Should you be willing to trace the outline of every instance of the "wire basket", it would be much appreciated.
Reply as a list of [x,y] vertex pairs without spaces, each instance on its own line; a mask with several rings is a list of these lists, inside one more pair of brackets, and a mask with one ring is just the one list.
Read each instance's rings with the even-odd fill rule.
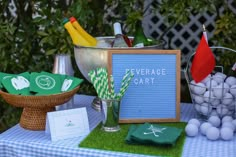
[[[224,72],[224,68],[221,66],[216,66],[213,72],[210,74],[204,79],[201,82],[197,83],[193,80],[190,74],[189,65],[191,64],[191,60],[192,58],[195,53],[193,53],[188,60],[186,68],[184,70],[185,77],[189,88],[191,98],[194,105],[195,110],[197,111],[198,115],[204,119],[208,118],[209,116],[216,115],[220,117],[221,118],[227,115],[231,116],[236,118],[236,78],[233,76],[227,76]],[[229,48],[223,47],[210,47],[211,49],[228,50],[232,52],[236,52],[235,50]]]
[[20,107],[24,108],[20,119],[20,126],[26,129],[31,130],[44,130],[45,128],[46,120],[46,116],[47,112],[53,111],[55,110],[55,106],[63,104],[70,100],[78,90],[79,90],[80,86],[78,86],[72,90],[58,94],[45,95],[37,96],[30,96],[18,95],[10,94],[6,92],[0,90],[0,94],[5,101],[9,104],[15,107]]

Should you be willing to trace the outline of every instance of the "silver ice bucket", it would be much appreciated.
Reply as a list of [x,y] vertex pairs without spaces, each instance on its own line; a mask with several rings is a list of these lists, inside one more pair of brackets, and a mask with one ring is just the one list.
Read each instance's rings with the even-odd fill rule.
[[[101,67],[107,67],[107,59],[108,55],[107,54],[109,49],[163,49],[165,42],[166,41],[161,40],[160,41],[158,44],[150,46],[148,46],[140,48],[136,48],[132,47],[128,48],[103,48],[89,47],[75,46],[74,48],[74,52],[76,63],[80,71],[85,78],[90,82],[91,82],[89,76],[88,78],[88,74],[90,70],[94,70]],[[114,40],[114,36],[108,36],[106,37],[97,37],[98,41],[99,40],[103,39],[109,42],[111,42]]]

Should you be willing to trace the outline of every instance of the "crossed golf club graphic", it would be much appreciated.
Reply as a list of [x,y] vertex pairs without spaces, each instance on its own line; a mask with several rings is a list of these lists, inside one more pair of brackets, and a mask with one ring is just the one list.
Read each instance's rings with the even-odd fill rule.
[[146,130],[150,130],[150,132],[144,132],[144,135],[151,134],[152,134],[156,137],[158,137],[160,136],[156,133],[163,133],[163,131],[167,128],[157,128],[152,126],[154,125],[152,125]]

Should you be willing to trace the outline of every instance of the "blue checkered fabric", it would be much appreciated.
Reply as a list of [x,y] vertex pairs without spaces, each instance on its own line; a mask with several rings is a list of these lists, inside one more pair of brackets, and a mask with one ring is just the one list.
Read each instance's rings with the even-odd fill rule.
[[[229,141],[220,140],[214,141],[209,140],[204,136],[199,133],[200,134],[196,137],[187,137],[185,141],[184,147],[182,155],[184,157],[236,157],[236,136],[235,134],[233,140]],[[186,121],[186,122],[190,119],[194,117],[194,118],[198,117],[198,116],[194,109],[192,104],[181,103],[181,121]]]
[[[144,157],[144,155],[136,155],[128,153],[116,152],[99,150],[95,149],[91,149],[79,148],[79,143],[87,136],[85,136],[52,142],[49,135],[42,131],[32,131],[21,128],[19,124],[0,134],[0,157],[131,157],[135,156],[140,157]],[[76,95],[74,101],[76,105],[75,107],[86,107],[88,115],[90,130],[92,130],[98,125],[101,120],[101,113],[94,110],[91,106],[94,96]]]
[[[48,135],[43,131],[32,131],[21,128],[19,124],[18,124],[0,135],[0,157],[137,157],[149,157],[145,155],[143,155],[126,153],[94,149],[80,148],[79,149],[78,144],[87,136],[85,136],[52,142],[49,135]],[[221,140],[215,141],[210,141],[206,139],[206,137],[199,135],[198,137],[192,138],[187,137],[185,142],[183,151],[182,156],[187,157],[236,157],[236,137],[231,141],[225,141]],[[100,112],[98,112],[91,108],[91,103],[94,97],[93,96],[77,95],[75,97],[75,104],[79,106],[76,107],[86,107],[88,114],[90,130],[93,130],[101,120],[101,116]],[[193,108],[192,104],[181,103],[181,121],[187,121],[191,118],[196,116],[196,113]]]

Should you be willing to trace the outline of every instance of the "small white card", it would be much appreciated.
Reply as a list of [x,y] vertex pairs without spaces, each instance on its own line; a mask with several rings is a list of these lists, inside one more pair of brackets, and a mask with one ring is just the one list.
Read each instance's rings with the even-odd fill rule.
[[88,119],[87,112],[85,107],[81,108],[66,110],[51,112],[47,112],[46,128],[45,132],[50,134],[51,136],[51,140],[54,141],[70,138],[82,136],[86,135],[90,132],[89,128],[89,124]]

